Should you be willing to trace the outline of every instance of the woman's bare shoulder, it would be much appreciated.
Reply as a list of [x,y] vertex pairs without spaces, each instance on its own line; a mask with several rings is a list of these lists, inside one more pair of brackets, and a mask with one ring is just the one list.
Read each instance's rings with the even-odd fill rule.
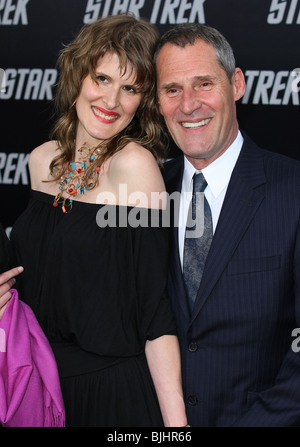
[[116,185],[126,185],[127,196],[138,194],[145,198],[151,208],[152,207],[149,202],[154,192],[159,194],[165,192],[165,187],[160,169],[154,156],[149,150],[136,143],[129,143],[112,158],[110,166],[110,175],[112,182]]
[[131,171],[136,170],[139,172],[141,170],[146,171],[150,170],[156,172],[159,177],[160,175],[158,165],[153,155],[149,150],[142,146],[137,143],[131,142],[125,146],[122,150],[115,154],[112,160],[113,165],[119,170],[125,172],[129,170]]
[[49,179],[50,170],[49,172],[49,166],[52,160],[57,154],[57,143],[54,141],[48,141],[35,148],[30,154],[28,164],[30,174],[31,182],[31,187],[34,189],[40,189],[40,183]]
[[46,160],[48,161],[49,157],[52,160],[56,154],[57,148],[57,143],[54,141],[48,141],[38,146],[38,147],[32,150],[29,157],[29,161],[30,163],[34,163],[38,162],[41,163]]

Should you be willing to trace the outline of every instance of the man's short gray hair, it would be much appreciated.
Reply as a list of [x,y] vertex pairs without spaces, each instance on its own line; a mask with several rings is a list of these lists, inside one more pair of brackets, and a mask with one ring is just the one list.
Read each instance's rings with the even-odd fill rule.
[[230,83],[236,67],[235,57],[232,48],[226,38],[216,29],[206,25],[195,23],[185,23],[176,26],[165,33],[161,38],[156,49],[154,60],[157,61],[158,54],[164,45],[168,43],[179,46],[184,48],[187,45],[191,45],[195,44],[196,40],[200,39],[207,43],[212,45],[215,49],[217,59],[220,65],[225,71]]

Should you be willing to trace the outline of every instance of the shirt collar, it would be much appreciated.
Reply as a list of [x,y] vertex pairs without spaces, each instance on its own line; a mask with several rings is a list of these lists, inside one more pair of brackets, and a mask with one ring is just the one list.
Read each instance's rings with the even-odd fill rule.
[[[235,140],[224,153],[201,171],[202,172],[209,187],[214,197],[217,197],[224,189],[228,184],[233,170],[241,149],[243,142],[243,138],[239,130],[239,132]],[[192,178],[195,172],[198,172],[190,162],[184,156],[184,171],[182,185],[182,191],[185,192],[191,191]]]

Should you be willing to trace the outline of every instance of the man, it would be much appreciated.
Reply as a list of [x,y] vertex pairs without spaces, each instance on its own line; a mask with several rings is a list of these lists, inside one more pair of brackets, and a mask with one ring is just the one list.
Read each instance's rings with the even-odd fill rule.
[[[174,221],[170,266],[169,290],[177,323],[181,348],[183,384],[189,424],[193,426],[300,426],[300,355],[297,344],[293,343],[292,332],[300,326],[300,162],[260,149],[239,129],[236,113],[236,103],[245,93],[245,80],[241,69],[236,68],[232,50],[225,38],[215,29],[200,24],[183,24],[172,29],[163,36],[156,53],[158,98],[160,110],[172,138],[183,154],[165,164],[165,180],[169,194],[181,192],[179,220]],[[179,225],[187,216],[186,197],[191,194],[194,172],[202,173],[207,183],[204,202],[209,203],[207,218],[213,235],[202,273],[200,267],[193,267],[193,272],[185,273],[185,225]],[[189,289],[191,282],[202,275],[202,279],[193,299]],[[203,257],[203,251],[195,257]]]

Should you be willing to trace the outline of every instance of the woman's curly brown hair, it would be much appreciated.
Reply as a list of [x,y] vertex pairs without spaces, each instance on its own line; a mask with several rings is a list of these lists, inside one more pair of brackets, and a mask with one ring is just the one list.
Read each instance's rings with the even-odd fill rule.
[[[127,14],[121,14],[100,19],[90,24],[83,26],[76,38],[60,52],[57,63],[60,73],[55,98],[55,107],[59,117],[51,134],[51,138],[57,141],[60,154],[51,161],[50,168],[54,180],[58,178],[61,172],[75,159],[75,143],[78,120],[76,110],[76,102],[80,92],[83,80],[88,74],[96,81],[95,69],[100,58],[108,52],[117,54],[120,62],[120,69],[125,71],[129,64],[136,71],[136,84],[142,93],[141,102],[131,123],[117,135],[101,143],[101,152],[95,161],[95,165],[99,166],[109,157],[120,150],[131,141],[137,142],[152,152],[160,165],[166,154],[167,140],[165,136],[156,98],[155,69],[153,59],[154,52],[160,36],[156,27],[144,20],[139,19]],[[53,172],[53,167],[59,168]]]

